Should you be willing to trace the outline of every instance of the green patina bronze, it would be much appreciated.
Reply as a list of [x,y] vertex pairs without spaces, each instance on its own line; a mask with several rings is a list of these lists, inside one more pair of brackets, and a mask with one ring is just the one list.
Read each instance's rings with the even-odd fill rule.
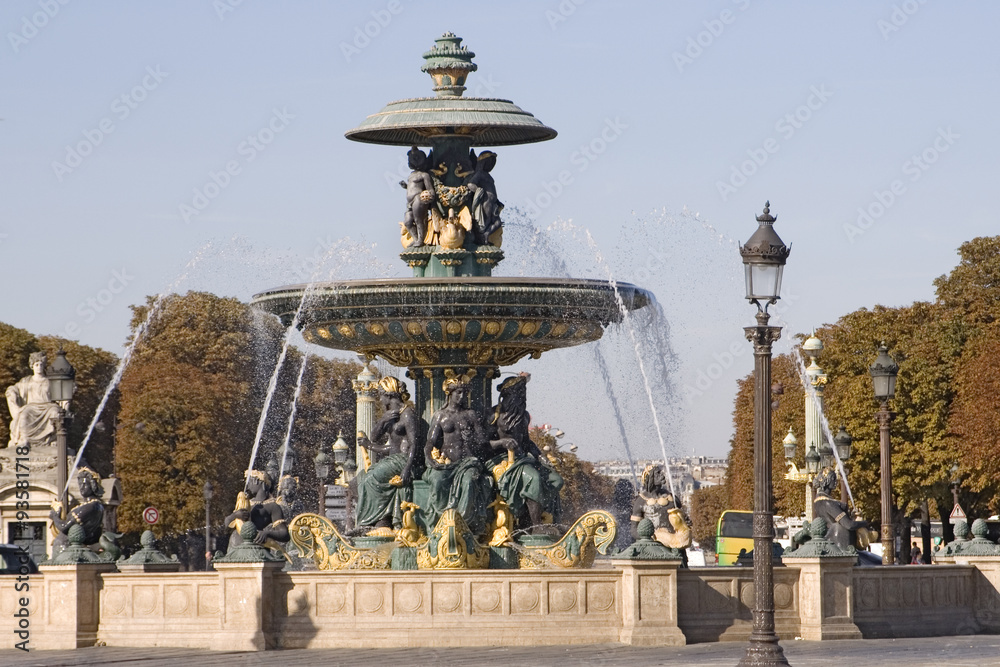
[[66,534],[69,544],[53,558],[47,561],[46,565],[62,565],[88,563],[104,563],[112,561],[101,556],[84,544],[86,537],[86,530],[80,524],[72,524]]
[[825,519],[819,517],[808,523],[793,537],[793,546],[784,550],[781,558],[844,557],[857,556],[857,550],[852,546],[843,548],[835,542],[827,539],[828,525]]
[[231,548],[225,556],[218,556],[214,559],[214,563],[248,563],[271,562],[284,562],[283,558],[274,554],[270,549],[254,543],[258,531],[252,522],[246,520],[241,527],[239,534],[242,539],[241,543]]
[[983,519],[976,519],[973,523],[971,530],[973,538],[969,540],[965,537],[968,533],[968,524],[964,521],[957,521],[955,528],[955,533],[958,537],[952,542],[945,546],[943,551],[945,555],[980,556],[1000,556],[1000,546],[987,538],[988,530],[988,525]]
[[614,557],[619,559],[636,560],[682,560],[683,556],[679,550],[668,547],[653,538],[655,530],[653,522],[647,517],[638,522],[637,530],[638,536],[635,542],[616,553]]
[[132,568],[147,570],[179,570],[180,564],[176,555],[168,556],[158,549],[154,534],[149,529],[142,533],[140,540],[142,548],[130,557],[126,559],[119,559],[118,564],[119,568],[125,570]]

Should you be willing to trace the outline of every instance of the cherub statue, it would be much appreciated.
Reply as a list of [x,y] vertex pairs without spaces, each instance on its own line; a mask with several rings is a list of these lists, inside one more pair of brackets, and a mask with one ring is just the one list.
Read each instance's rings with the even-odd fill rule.
[[408,165],[412,171],[406,182],[400,181],[400,185],[406,190],[407,202],[407,207],[402,224],[413,240],[411,247],[418,247],[423,245],[426,236],[429,212],[435,201],[435,189],[432,176],[429,172],[431,161],[417,146],[413,146],[408,153]]
[[494,179],[490,173],[496,164],[497,155],[490,151],[482,151],[477,157],[474,151],[470,151],[470,157],[475,167],[473,173],[467,177],[465,184],[473,194],[472,202],[470,207],[473,220],[473,229],[476,243],[480,245],[487,245],[489,237],[501,226],[500,214],[504,206],[498,199]]
[[[44,352],[34,352],[29,357],[29,363],[34,375],[25,377],[6,389],[6,397],[12,420],[10,426],[10,446],[43,446],[55,444],[56,435],[55,420],[59,415],[59,407],[50,399],[49,388],[49,380],[46,376],[47,357]],[[8,443],[2,443],[0,447],[6,447]]]

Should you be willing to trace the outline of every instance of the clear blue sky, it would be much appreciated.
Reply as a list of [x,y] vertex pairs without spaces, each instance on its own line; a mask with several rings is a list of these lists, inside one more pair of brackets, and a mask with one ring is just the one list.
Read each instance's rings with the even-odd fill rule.
[[[932,279],[953,267],[960,242],[997,232],[994,186],[1000,135],[997,122],[1000,6],[984,2],[640,2],[265,2],[261,0],[97,3],[11,0],[1,5],[0,175],[5,192],[0,225],[0,319],[36,333],[64,334],[119,353],[128,333],[129,306],[167,288],[203,289],[242,298],[311,273],[308,259],[340,240],[322,274],[341,278],[407,274],[398,254],[398,224],[405,202],[395,181],[406,149],[350,143],[342,134],[391,100],[432,94],[420,57],[446,29],[457,33],[478,56],[467,95],[507,97],[560,132],[553,142],[498,149],[497,190],[510,211],[543,202],[533,221],[564,249],[576,276],[606,276],[581,234],[587,228],[617,277],[653,288],[665,308],[677,361],[672,398],[650,379],[663,415],[680,406],[664,424],[670,452],[722,455],[728,450],[735,379],[752,370],[752,357],[739,327],[752,322],[753,309],[742,300],[741,269],[734,242],[747,239],[765,199],[770,199],[780,236],[794,247],[786,269],[785,340],[862,306],[903,304],[933,298]],[[523,365],[537,376],[528,399],[536,420],[557,424],[593,459],[622,451],[586,350]],[[606,346],[630,423],[649,423],[649,411],[628,337],[618,333]],[[232,160],[240,169],[197,215],[185,222],[180,211]],[[545,274],[549,265],[539,257],[513,257],[529,238],[510,230],[507,273]],[[645,426],[633,434],[633,449],[650,456],[660,449]],[[572,180],[555,199],[539,198],[564,169]],[[269,125],[280,129],[260,151],[245,141]],[[695,387],[701,373],[715,375],[684,402],[684,387]],[[185,263],[212,241],[183,280]],[[66,150],[81,145],[88,154],[78,162]],[[873,215],[858,225],[859,207]],[[600,155],[580,151],[593,142]]]

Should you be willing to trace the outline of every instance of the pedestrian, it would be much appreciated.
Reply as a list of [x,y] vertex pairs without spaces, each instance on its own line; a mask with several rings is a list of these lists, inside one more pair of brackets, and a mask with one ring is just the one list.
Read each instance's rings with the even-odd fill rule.
[[911,548],[911,559],[910,564],[922,564],[921,555],[921,551],[916,542],[913,542]]

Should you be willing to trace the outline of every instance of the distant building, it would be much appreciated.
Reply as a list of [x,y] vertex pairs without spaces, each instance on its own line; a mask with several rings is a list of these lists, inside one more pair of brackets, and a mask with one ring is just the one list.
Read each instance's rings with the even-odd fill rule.
[[[674,490],[685,507],[689,507],[691,496],[696,489],[721,484],[724,480],[728,464],[728,458],[697,456],[690,457],[672,457],[667,460]],[[648,465],[664,463],[662,459],[642,459],[634,462],[634,467],[628,460],[611,460],[594,462],[596,472],[615,479],[625,479],[635,484],[633,469],[635,476],[639,476]]]

